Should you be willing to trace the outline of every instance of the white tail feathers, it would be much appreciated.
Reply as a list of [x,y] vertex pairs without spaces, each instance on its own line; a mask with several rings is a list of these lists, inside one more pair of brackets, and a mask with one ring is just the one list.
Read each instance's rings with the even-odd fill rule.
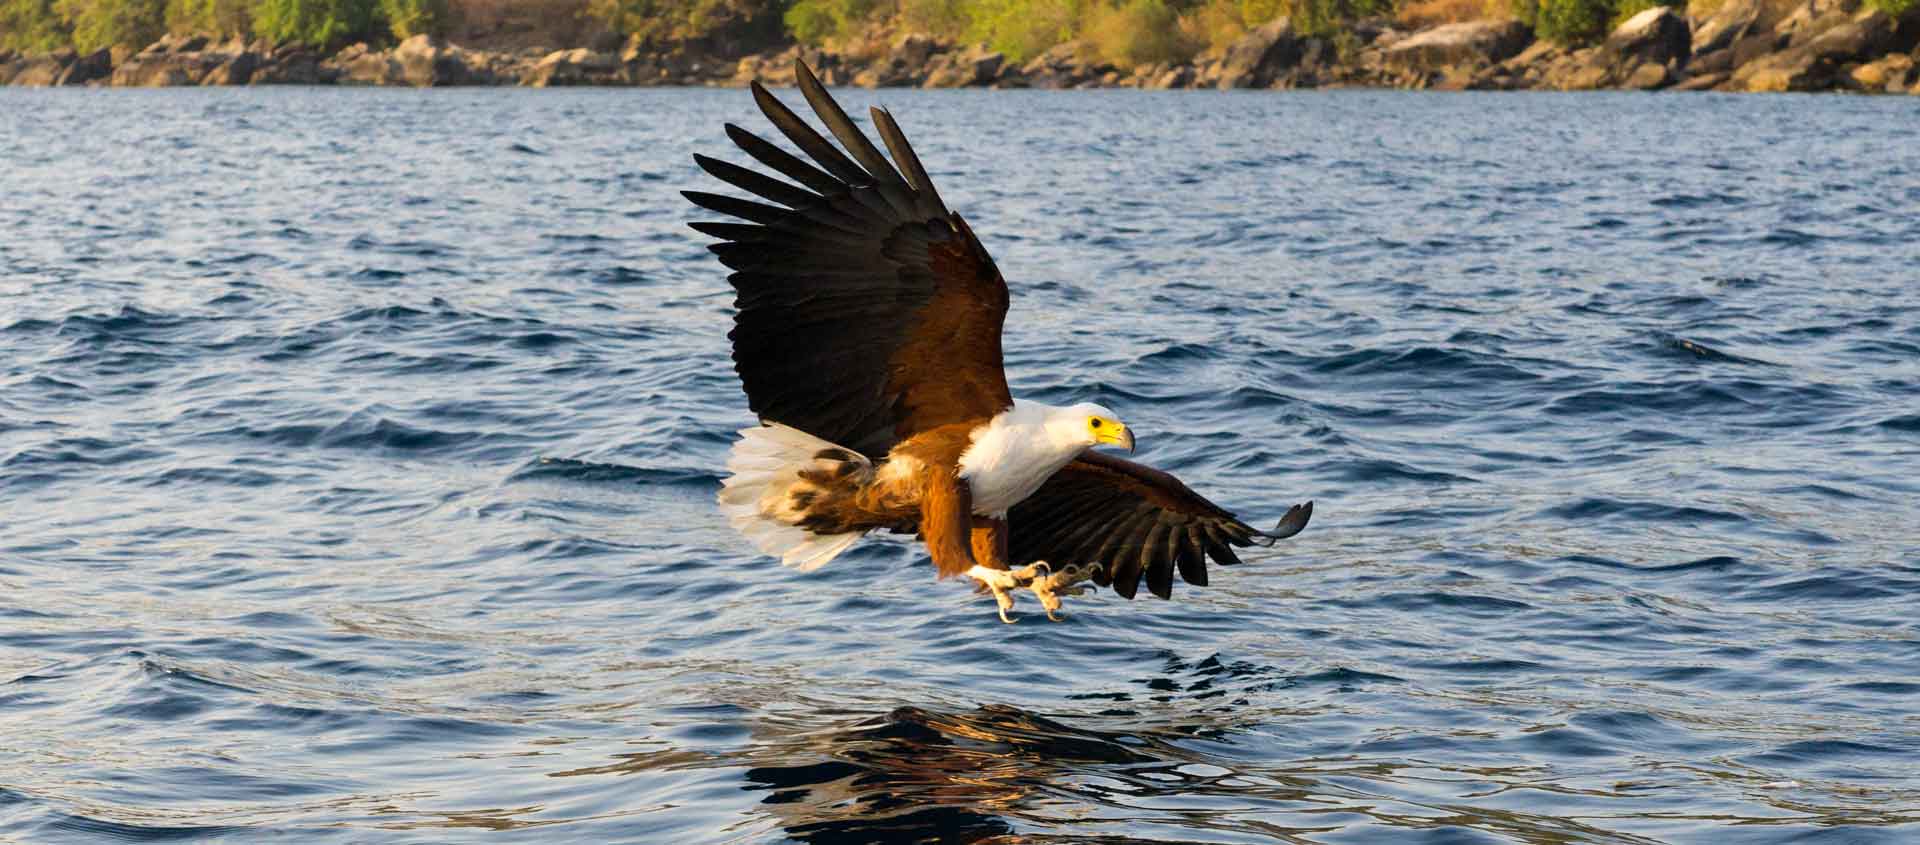
[[815,486],[798,476],[801,471],[818,466],[820,452],[833,449],[846,454],[870,472],[871,464],[864,456],[788,426],[769,424],[739,430],[740,437],[730,452],[727,468],[731,474],[723,483],[717,502],[734,527],[764,553],[781,559],[784,565],[806,572],[819,568],[857,541],[865,531],[828,535],[817,535],[797,525],[806,516],[804,509],[795,507],[792,493]]

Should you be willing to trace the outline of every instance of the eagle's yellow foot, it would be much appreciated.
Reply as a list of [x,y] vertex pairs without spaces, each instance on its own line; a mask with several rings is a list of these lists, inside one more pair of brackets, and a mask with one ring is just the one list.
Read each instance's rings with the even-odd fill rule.
[[[1081,582],[1091,580],[1094,574],[1094,565],[1072,565],[1033,580],[1030,587],[1040,601],[1050,621],[1058,622],[1064,619],[1055,613],[1062,607],[1061,597],[1082,595],[1092,591],[1091,587],[1075,586]],[[1045,562],[1038,562],[1033,566],[1046,566]]]
[[964,573],[992,592],[998,605],[999,617],[1003,623],[1012,624],[1017,620],[1008,613],[1014,605],[1012,590],[1033,585],[1051,575],[1051,568],[1045,562],[1037,562],[1015,570],[1002,570],[976,565]]

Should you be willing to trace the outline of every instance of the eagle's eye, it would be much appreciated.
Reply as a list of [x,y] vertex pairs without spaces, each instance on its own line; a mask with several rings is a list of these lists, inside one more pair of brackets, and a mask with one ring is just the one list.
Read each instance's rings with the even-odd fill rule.
[[1098,429],[1102,427],[1103,423],[1104,422],[1098,417],[1090,419],[1090,426],[1094,429]]

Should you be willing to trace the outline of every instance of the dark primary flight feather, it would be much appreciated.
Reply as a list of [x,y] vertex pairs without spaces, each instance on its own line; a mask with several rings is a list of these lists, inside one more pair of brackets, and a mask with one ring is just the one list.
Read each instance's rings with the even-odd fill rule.
[[1232,548],[1268,544],[1300,532],[1311,518],[1312,502],[1292,507],[1273,532],[1260,532],[1194,492],[1171,475],[1140,464],[1089,451],[1054,475],[1034,494],[1009,510],[1010,558],[1015,566],[1043,560],[1061,564],[1093,563],[1099,567],[1094,582],[1111,586],[1121,596],[1132,599],[1143,579],[1152,593],[1162,598],[1170,598],[1175,570],[1188,584],[1207,585],[1207,559],[1226,565],[1240,563]]
[[989,418],[1012,405],[1002,366],[1001,332],[1008,301],[1007,288],[992,260],[961,218],[947,210],[893,118],[876,108],[872,118],[898,170],[843,112],[804,64],[796,74],[802,93],[841,147],[837,147],[756,82],[752,93],[767,119],[807,158],[803,159],[739,127],[727,125],[727,134],[747,155],[784,179],[702,155],[695,159],[705,171],[761,202],[690,190],[684,194],[699,206],[745,222],[695,222],[693,228],[724,240],[709,246],[731,270],[738,312],[732,333],[734,360],[753,411],[764,420],[785,424],[878,458],[903,437],[941,425]]

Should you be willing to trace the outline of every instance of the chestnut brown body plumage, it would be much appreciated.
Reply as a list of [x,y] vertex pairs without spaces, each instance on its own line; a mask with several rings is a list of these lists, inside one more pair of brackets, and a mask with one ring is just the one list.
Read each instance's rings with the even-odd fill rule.
[[801,92],[838,147],[756,82],[751,91],[762,112],[805,159],[730,123],[725,132],[742,151],[785,180],[702,155],[695,158],[705,171],[756,199],[686,191],[696,205],[743,222],[694,222],[693,228],[722,240],[709,247],[729,269],[738,311],[731,337],[736,368],[760,426],[741,431],[719,500],[734,524],[764,551],[805,570],[822,565],[870,530],[920,534],[941,576],[966,574],[996,593],[1004,620],[1012,588],[1032,587],[1050,614],[1087,579],[1131,598],[1143,580],[1151,592],[1167,598],[1176,572],[1189,584],[1207,584],[1206,562],[1238,563],[1233,548],[1282,539],[1306,527],[1312,503],[1292,507],[1273,532],[1259,532],[1163,472],[1088,449],[1102,444],[1132,447],[1134,435],[1107,410],[1093,404],[1057,408],[1012,397],[1002,367],[1001,335],[1009,301],[1007,283],[965,220],[948,209],[890,114],[875,108],[871,119],[892,160],[881,154],[802,64],[796,74]]

